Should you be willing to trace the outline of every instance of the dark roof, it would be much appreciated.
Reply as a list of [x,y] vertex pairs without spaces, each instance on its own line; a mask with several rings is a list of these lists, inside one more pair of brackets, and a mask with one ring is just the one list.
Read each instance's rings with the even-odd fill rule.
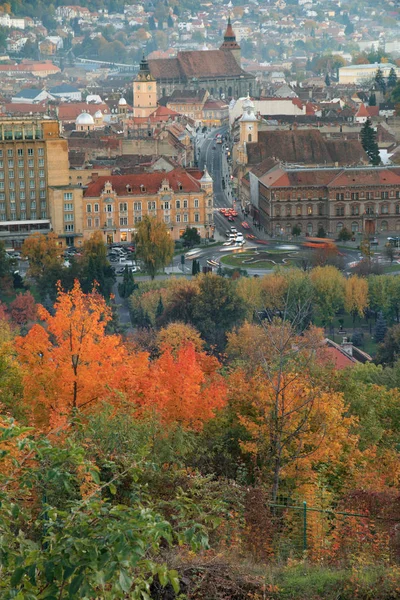
[[237,63],[232,53],[222,50],[209,50],[207,51],[189,51],[179,52],[176,58],[149,60],[150,72],[155,79],[180,79],[184,81],[194,78],[233,77],[242,75],[248,78],[254,79],[254,76],[244,71]]
[[65,83],[61,84],[53,87],[48,90],[50,94],[54,93],[58,94],[59,93],[67,93],[80,92],[77,88]]
[[192,90],[186,89],[188,90],[174,90],[172,94],[168,98],[168,102],[178,102],[180,101],[185,102],[189,101],[198,102],[203,101],[206,94],[206,89]]
[[248,164],[255,165],[268,158],[278,159],[289,163],[315,165],[335,165],[333,164],[344,165],[364,163],[368,164],[368,158],[365,153],[360,142],[356,140],[326,140],[318,130],[293,130],[291,131],[259,131],[257,142],[247,144]]
[[15,96],[13,97],[20,98],[34,99],[43,91],[42,89],[32,88],[26,88],[15,94]]

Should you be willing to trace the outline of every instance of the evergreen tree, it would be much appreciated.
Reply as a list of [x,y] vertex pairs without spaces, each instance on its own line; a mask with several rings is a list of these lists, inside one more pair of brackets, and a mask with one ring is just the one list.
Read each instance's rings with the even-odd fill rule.
[[150,16],[148,22],[149,30],[152,31],[156,30],[157,28],[155,21],[154,16]]
[[379,153],[378,145],[376,141],[376,134],[373,128],[369,119],[368,118],[361,130],[361,141],[362,145],[370,160],[371,164],[375,166],[379,165],[381,161]]
[[378,67],[375,77],[375,83],[378,89],[383,93],[385,93],[386,89],[386,83],[383,74],[382,70]]
[[377,105],[376,100],[376,96],[374,92],[371,92],[368,102],[369,106],[375,106]]
[[386,320],[385,319],[382,314],[383,313],[379,313],[375,328],[374,336],[377,343],[381,343],[384,339],[386,334],[387,328]]
[[397,82],[397,75],[395,69],[392,67],[390,70],[387,83],[387,87],[389,88],[393,88],[396,86]]
[[158,304],[157,305],[156,312],[155,317],[156,315],[156,319],[159,319],[162,315],[164,311],[164,307],[161,295],[160,295]]
[[167,21],[168,28],[173,28],[174,26],[174,22],[171,16],[172,15],[169,15]]
[[318,229],[317,236],[319,238],[325,238],[326,236],[326,232],[324,228],[325,227],[320,226]]
[[134,290],[138,287],[134,280],[132,271],[131,271],[126,264],[123,275],[123,282],[118,285],[118,289],[119,293],[122,298],[126,298],[130,297]]
[[327,87],[330,87],[331,83],[330,78],[328,72],[325,77],[325,83]]

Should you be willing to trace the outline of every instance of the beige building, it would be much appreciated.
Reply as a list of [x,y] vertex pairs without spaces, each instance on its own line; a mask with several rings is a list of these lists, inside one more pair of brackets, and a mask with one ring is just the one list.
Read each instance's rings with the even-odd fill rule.
[[[211,237],[214,231],[213,218],[213,182],[207,171],[203,173],[193,170],[189,171],[181,168],[177,168],[167,172],[158,172],[106,177],[95,177],[85,190],[80,189],[83,204],[82,215],[82,226],[84,238],[88,238],[96,231],[102,231],[105,243],[126,242],[133,240],[137,224],[146,214],[163,221],[168,226],[172,239],[179,239],[187,227],[195,227],[203,238]],[[77,219],[80,211],[76,210]],[[77,192],[71,191],[72,196]],[[74,201],[79,202],[78,198]]]
[[393,68],[397,75],[397,77],[400,77],[400,68],[391,63],[374,63],[370,64],[351,65],[339,68],[339,84],[361,84],[372,80],[375,76],[378,69],[381,70],[384,78],[388,78],[391,69]]
[[68,185],[69,171],[67,141],[60,137],[59,121],[55,120],[27,119],[22,118],[2,118],[0,122],[0,240],[4,241],[7,247],[20,247],[26,237],[35,232],[47,233],[52,230],[51,218],[52,220],[51,207],[48,192],[49,186]]

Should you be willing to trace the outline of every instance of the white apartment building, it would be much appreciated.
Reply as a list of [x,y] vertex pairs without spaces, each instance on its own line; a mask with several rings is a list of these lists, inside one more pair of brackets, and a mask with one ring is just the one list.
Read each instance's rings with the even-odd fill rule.
[[398,77],[400,77],[400,68],[391,63],[372,63],[370,64],[351,65],[339,68],[339,84],[357,84],[366,82],[374,78],[378,69],[381,69],[384,77],[387,78],[392,68],[394,69]]

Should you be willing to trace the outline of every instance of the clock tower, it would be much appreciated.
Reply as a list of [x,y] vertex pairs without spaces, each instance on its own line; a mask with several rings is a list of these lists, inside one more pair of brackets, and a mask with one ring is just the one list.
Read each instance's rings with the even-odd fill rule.
[[254,105],[249,96],[243,101],[242,109],[243,107],[243,114],[239,121],[240,125],[240,143],[238,149],[238,161],[243,164],[247,164],[247,156],[246,147],[247,143],[258,143],[258,126],[259,122],[255,112]]
[[157,109],[157,86],[156,81],[150,72],[148,62],[144,55],[140,63],[140,69],[133,83],[133,116],[146,118]]

